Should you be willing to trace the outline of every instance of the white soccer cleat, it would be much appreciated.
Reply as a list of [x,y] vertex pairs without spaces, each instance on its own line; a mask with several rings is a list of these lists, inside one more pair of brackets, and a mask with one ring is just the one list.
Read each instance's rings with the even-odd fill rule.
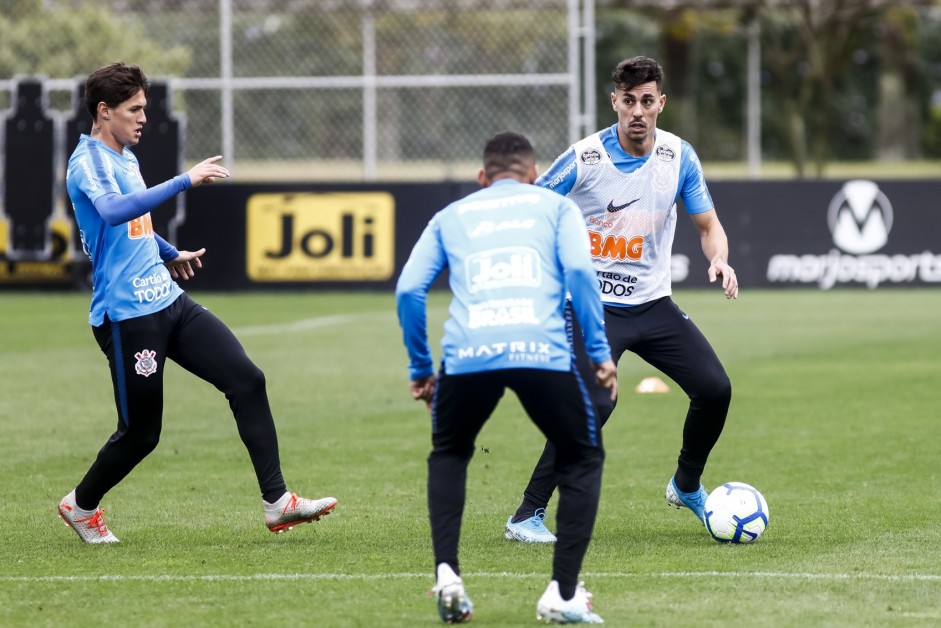
[[440,563],[437,568],[437,577],[436,584],[430,593],[437,598],[439,615],[442,621],[447,624],[462,623],[471,621],[473,614],[473,605],[464,588],[462,580],[447,563]]
[[337,504],[337,500],[331,496],[318,499],[311,499],[300,497],[294,493],[287,492],[274,504],[263,501],[265,512],[265,523],[270,531],[277,533],[287,530],[296,525],[319,520],[323,516],[329,513]]
[[93,511],[84,511],[79,509],[75,501],[75,495],[74,490],[61,500],[58,509],[58,513],[62,520],[77,533],[82,541],[89,544],[118,543],[119,539],[109,531],[104,519],[104,510],[97,508]]
[[552,580],[537,604],[537,619],[546,623],[565,624],[583,623],[590,624],[599,624],[604,623],[603,619],[592,610],[591,593],[586,590],[582,581],[576,587],[575,594],[571,600],[566,601],[562,599],[557,580]]

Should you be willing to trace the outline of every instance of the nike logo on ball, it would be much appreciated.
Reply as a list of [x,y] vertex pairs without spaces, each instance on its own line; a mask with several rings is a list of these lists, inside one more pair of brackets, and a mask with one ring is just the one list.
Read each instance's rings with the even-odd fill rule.
[[621,205],[614,205],[613,198],[609,203],[607,207],[607,212],[616,212],[622,210],[641,199],[638,198]]

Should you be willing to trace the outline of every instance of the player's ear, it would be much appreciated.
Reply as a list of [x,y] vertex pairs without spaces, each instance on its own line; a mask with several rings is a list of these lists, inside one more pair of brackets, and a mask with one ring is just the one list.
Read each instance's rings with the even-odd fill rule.
[[485,188],[489,187],[490,183],[483,168],[478,171],[477,179],[480,185]]
[[97,119],[110,120],[110,113],[109,108],[107,104],[103,102],[99,102],[96,109],[97,113]]
[[527,177],[527,183],[531,184],[535,183],[539,173],[537,164],[534,162],[531,166],[529,173]]
[[612,107],[616,112],[617,109],[617,92],[615,91],[610,93],[610,99]]

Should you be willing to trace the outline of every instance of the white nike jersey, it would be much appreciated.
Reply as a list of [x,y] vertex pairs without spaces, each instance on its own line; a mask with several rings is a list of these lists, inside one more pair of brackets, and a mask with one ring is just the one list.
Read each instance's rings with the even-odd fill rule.
[[604,303],[639,305],[671,294],[671,255],[676,223],[676,199],[678,191],[681,160],[681,138],[657,128],[653,152],[641,167],[630,173],[623,173],[613,164],[597,133],[574,144],[578,177],[568,195],[581,209],[589,232],[592,256]]

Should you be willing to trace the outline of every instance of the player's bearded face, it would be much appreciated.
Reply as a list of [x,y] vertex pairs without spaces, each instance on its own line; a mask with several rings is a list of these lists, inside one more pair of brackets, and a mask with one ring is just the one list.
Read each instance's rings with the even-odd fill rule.
[[107,130],[117,143],[122,147],[133,146],[139,143],[146,118],[145,109],[147,101],[144,91],[140,90],[132,97],[110,110],[110,117],[106,123]]
[[651,81],[628,89],[619,86],[611,95],[612,105],[618,116],[619,132],[621,139],[636,147],[642,147],[645,154],[653,148],[653,138],[657,119],[666,99],[665,95],[660,93],[655,82]]

